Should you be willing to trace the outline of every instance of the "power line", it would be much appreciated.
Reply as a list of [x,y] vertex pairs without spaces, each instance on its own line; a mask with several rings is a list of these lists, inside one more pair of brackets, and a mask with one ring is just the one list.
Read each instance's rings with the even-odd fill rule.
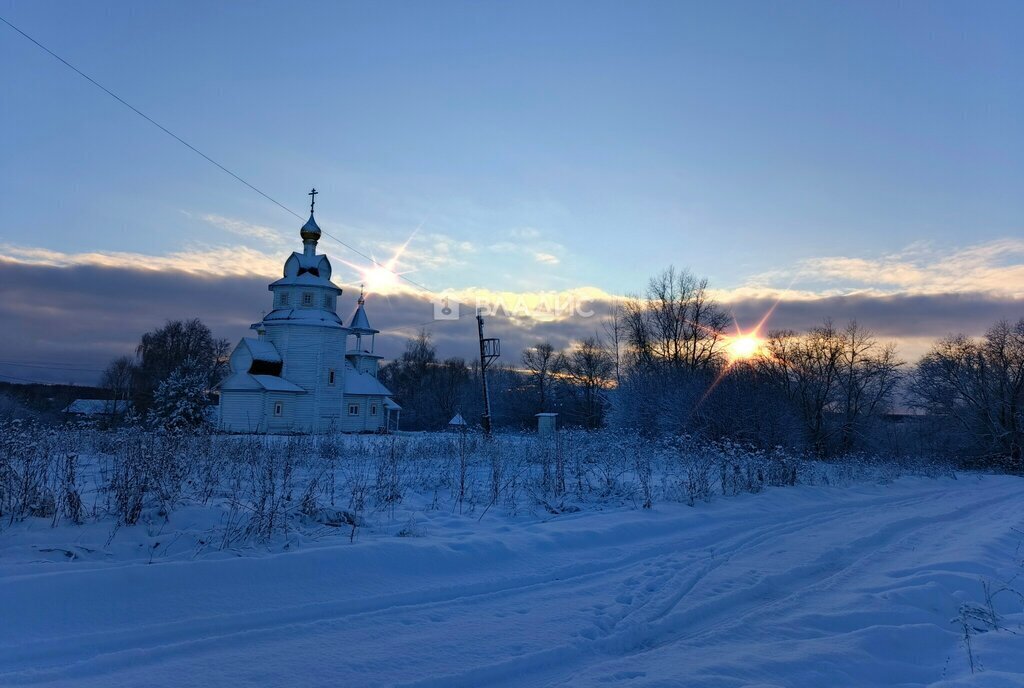
[[53,384],[55,383],[39,382],[41,381],[3,374],[0,374],[0,378],[7,381],[12,382],[20,383],[37,384]]
[[[5,18],[0,15],[0,20],[42,50],[145,120],[233,178],[300,220],[305,218],[226,167],[132,105],[63,58]],[[322,234],[377,266],[389,271],[410,284],[430,294],[434,294],[433,290],[399,273],[395,272],[375,259],[325,231],[321,230]]]
[[62,363],[47,364],[36,362],[32,363],[0,360],[0,365],[9,366],[31,368],[37,368],[60,371],[104,372],[103,370],[94,368],[79,366],[76,364],[60,364]]

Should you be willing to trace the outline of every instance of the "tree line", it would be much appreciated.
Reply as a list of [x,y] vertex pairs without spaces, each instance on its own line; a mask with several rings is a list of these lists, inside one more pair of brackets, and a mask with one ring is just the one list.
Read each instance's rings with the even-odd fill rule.
[[[489,369],[493,421],[498,427],[533,427],[536,412],[559,412],[563,424],[592,428],[607,426],[651,435],[684,434],[714,440],[728,439],[761,448],[784,447],[823,457],[860,452],[895,454],[924,453],[953,455],[977,462],[1009,461],[1020,466],[1024,439],[1024,321],[996,323],[980,340],[957,334],[938,341],[917,365],[909,366],[899,355],[894,343],[882,341],[855,320],[840,326],[829,320],[806,331],[774,330],[767,332],[755,356],[737,359],[729,355],[731,315],[709,296],[707,281],[671,267],[650,279],[644,291],[617,301],[593,334],[560,351],[547,341],[525,348],[518,360]],[[457,411],[472,420],[481,412],[479,366],[456,357],[439,361],[428,332],[420,331],[400,358],[382,367],[381,376],[403,406],[403,426],[410,429],[440,430]]]

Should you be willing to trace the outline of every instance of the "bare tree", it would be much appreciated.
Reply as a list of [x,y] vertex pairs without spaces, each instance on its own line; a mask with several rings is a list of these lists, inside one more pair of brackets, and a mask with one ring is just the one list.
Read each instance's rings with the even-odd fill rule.
[[120,356],[112,361],[105,369],[101,378],[101,387],[110,393],[113,404],[113,411],[115,415],[125,410],[127,402],[131,397],[133,380],[136,371],[133,359],[129,356]]
[[547,342],[542,342],[524,350],[522,354],[522,362],[536,392],[537,406],[537,412],[543,412],[548,410],[548,392],[554,376],[560,364],[560,356],[551,343]]
[[833,447],[833,436],[839,435],[838,448],[844,451],[852,450],[867,421],[886,409],[893,398],[903,362],[898,359],[894,345],[879,343],[872,334],[853,321],[843,330],[837,329],[829,319],[824,324],[803,334],[789,331],[770,332],[767,344],[768,355],[758,360],[757,368],[793,402],[800,411],[809,444],[820,455],[826,455]]
[[568,378],[582,396],[582,410],[583,420],[586,427],[595,428],[601,425],[604,405],[603,392],[610,384],[614,370],[614,363],[606,350],[596,336],[583,339],[565,355],[565,371]]
[[458,412],[466,410],[466,401],[470,388],[469,383],[470,375],[464,359],[453,357],[430,368],[428,391],[431,402],[439,415],[438,420],[444,424]]
[[631,361],[635,366],[644,367],[654,364],[663,365],[673,370],[697,370],[715,366],[721,362],[721,344],[728,317],[707,295],[707,283],[705,279],[698,279],[686,270],[680,271],[671,266],[650,280],[644,298],[635,296],[627,298],[622,306],[622,326],[625,341],[629,348]]
[[997,322],[979,342],[960,334],[945,338],[936,344],[921,360],[914,371],[910,388],[912,399],[922,409],[945,424],[956,426],[963,438],[963,448],[987,458],[1004,457],[1020,463],[1024,443],[1024,323],[1024,318],[1013,325],[1006,321]]
[[843,345],[839,374],[843,422],[841,434],[841,446],[845,451],[853,450],[855,443],[855,436],[864,420],[873,416],[888,405],[900,380],[900,369],[906,363],[897,357],[894,343],[879,344],[871,332],[859,326],[856,321],[851,321],[843,333],[841,339]]
[[827,454],[829,435],[826,419],[827,408],[835,401],[840,379],[840,368],[844,347],[841,335],[828,319],[824,325],[813,329],[803,336],[789,330],[769,334],[767,345],[769,356],[765,357],[763,364],[768,373],[797,404],[801,412],[809,441],[816,452],[821,455]]
[[621,385],[622,367],[622,348],[625,341],[626,333],[624,307],[619,301],[615,301],[603,323],[603,327],[608,350],[614,361],[614,374],[616,386]]

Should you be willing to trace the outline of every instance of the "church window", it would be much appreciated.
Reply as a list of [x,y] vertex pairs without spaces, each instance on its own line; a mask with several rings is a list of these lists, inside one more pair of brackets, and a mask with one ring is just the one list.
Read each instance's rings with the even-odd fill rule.
[[283,415],[283,401],[277,401],[274,405],[274,416],[279,417]]
[[302,295],[302,306],[313,306],[313,292],[304,292]]
[[278,297],[278,302],[280,306],[287,306],[289,303],[289,292],[279,292]]
[[349,404],[348,409],[348,414],[351,416],[359,416],[359,404]]
[[333,301],[333,297],[329,294],[324,294],[324,307],[330,309],[334,307]]
[[328,373],[328,384],[333,386],[335,383],[335,369],[331,368]]
[[376,416],[377,414],[377,405],[375,404],[371,404],[370,409],[370,415],[372,416]]

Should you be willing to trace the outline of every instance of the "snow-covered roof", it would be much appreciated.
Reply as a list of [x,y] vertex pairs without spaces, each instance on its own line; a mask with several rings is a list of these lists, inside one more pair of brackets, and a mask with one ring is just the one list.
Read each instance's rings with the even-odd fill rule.
[[306,393],[305,389],[281,377],[269,375],[251,375],[263,388],[269,391],[302,393]]
[[466,426],[467,424],[463,417],[462,417],[461,413],[457,413],[449,422],[448,425],[453,426]]
[[64,410],[65,413],[70,413],[84,415],[97,415],[120,414],[125,412],[132,407],[129,401],[123,400],[115,402],[111,400],[93,399],[78,399],[71,402]]
[[346,352],[346,356],[360,356],[366,358],[370,358],[381,359],[386,358],[382,355],[378,355],[366,350],[351,349]]
[[350,330],[371,334],[375,334],[379,332],[371,327],[366,314],[362,297],[361,296],[353,315],[350,326]]
[[323,326],[340,329],[345,329],[343,322],[339,316],[333,311],[321,308],[280,308],[272,311],[266,315],[261,323],[255,323],[250,327],[255,330],[261,325],[265,326],[283,322]]
[[269,362],[281,362],[282,358],[274,345],[270,342],[261,340],[254,338],[247,337],[242,340],[248,348],[254,360]]
[[217,387],[222,391],[258,391],[263,390],[281,392],[305,393],[306,390],[286,379],[276,376],[259,374],[255,375],[245,372],[237,372],[221,382]]
[[367,373],[359,371],[349,364],[346,364],[345,368],[344,383],[344,393],[352,395],[390,396],[391,392],[375,377]]
[[311,252],[292,252],[285,261],[282,278],[270,284],[270,290],[280,286],[312,286],[329,288],[337,293],[341,293],[341,288],[331,282],[332,268],[329,258],[324,254],[319,254]]
[[271,288],[281,286],[302,286],[325,287],[333,289],[337,293],[341,293],[342,289],[329,280],[309,272],[303,272],[302,274],[285,276],[280,279],[273,282],[269,285]]
[[391,410],[401,410],[402,408],[393,398],[389,397],[385,397],[383,404],[386,409]]

